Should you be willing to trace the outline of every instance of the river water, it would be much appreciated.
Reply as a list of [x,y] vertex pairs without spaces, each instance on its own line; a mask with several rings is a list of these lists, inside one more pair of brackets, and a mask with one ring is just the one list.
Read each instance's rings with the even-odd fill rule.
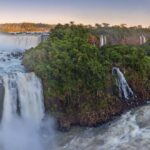
[[0,150],[46,150],[50,147],[54,147],[55,140],[53,140],[54,135],[52,128],[52,118],[45,117],[45,113],[43,101],[43,91],[41,81],[33,72],[26,72],[26,70],[22,64],[22,60],[23,52],[27,49],[37,46],[41,41],[41,35],[27,34],[0,34],[0,114],[1,118],[0,131]]
[[29,48],[34,47],[41,42],[41,35],[20,34],[18,35],[0,34],[0,115],[1,119],[0,130],[0,150],[128,150],[150,150],[150,107],[149,105],[141,107],[125,113],[120,117],[116,118],[113,122],[108,123],[105,125],[95,128],[73,127],[70,131],[65,133],[54,130],[54,122],[52,118],[46,116],[43,103],[43,96],[42,85],[40,79],[33,73],[26,72],[26,70],[22,64],[22,55],[25,50]]
[[149,150],[150,148],[150,119],[149,115],[150,113],[150,106],[144,106],[139,108],[138,108],[128,112],[124,114],[119,118],[116,119],[112,122],[102,126],[95,128],[74,128],[68,133],[61,133],[60,144],[62,146],[61,150]]

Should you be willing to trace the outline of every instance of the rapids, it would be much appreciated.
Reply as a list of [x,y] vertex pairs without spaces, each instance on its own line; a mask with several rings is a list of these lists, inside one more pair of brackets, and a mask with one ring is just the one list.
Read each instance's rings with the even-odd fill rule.
[[116,119],[112,122],[102,126],[95,128],[74,128],[68,133],[61,133],[60,137],[59,144],[60,146],[61,144],[61,149],[59,150],[149,150],[150,148],[150,116],[149,118],[150,110],[150,106],[148,105],[149,106],[145,106],[138,108],[137,108],[124,114],[119,118]]

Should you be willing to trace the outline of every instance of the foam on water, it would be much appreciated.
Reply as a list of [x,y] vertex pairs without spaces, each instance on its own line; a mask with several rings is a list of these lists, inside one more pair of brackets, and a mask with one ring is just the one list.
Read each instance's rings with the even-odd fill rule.
[[128,150],[126,149],[133,150],[138,150],[140,149],[145,150],[149,150],[150,148],[150,123],[149,125],[150,119],[149,115],[150,113],[150,106],[144,106],[142,107],[137,109],[126,113],[119,119],[114,120],[114,121],[109,124],[95,128],[74,128],[68,133],[59,135],[59,138],[63,140],[58,144],[61,145],[61,150],[85,150],[83,149],[90,150]]
[[1,87],[0,89],[2,94],[1,97],[0,102],[2,110],[0,111],[1,113],[0,136],[0,150],[47,150],[55,148],[55,143],[54,136],[53,123],[52,119],[48,117],[45,118],[45,113],[43,101],[43,92],[41,80],[33,73],[27,73],[22,63],[22,55],[24,50],[28,48],[35,47],[40,41],[39,36],[35,35],[18,35],[0,34],[0,83]]

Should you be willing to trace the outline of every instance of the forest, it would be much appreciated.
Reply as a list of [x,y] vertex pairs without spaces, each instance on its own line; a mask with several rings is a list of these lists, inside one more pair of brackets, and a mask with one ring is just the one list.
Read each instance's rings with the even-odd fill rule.
[[51,25],[39,23],[38,24],[34,23],[9,23],[5,24],[0,24],[0,32],[49,32],[49,30],[51,30],[54,26],[55,25]]
[[[142,45],[124,45],[120,44],[112,45],[106,45],[102,47],[92,42],[91,43],[91,38],[98,41],[99,37],[97,35],[99,27],[94,29],[80,25],[69,24],[65,25],[58,24],[54,29],[52,29],[48,40],[40,44],[40,45],[25,52],[23,63],[29,71],[33,71],[42,79],[44,88],[45,102],[46,109],[64,121],[66,119],[69,124],[94,125],[108,119],[113,114],[118,113],[122,106],[120,103],[118,90],[115,79],[112,75],[112,67],[119,67],[125,75],[130,85],[137,95],[137,100],[141,100],[150,98],[149,91],[150,93],[150,46],[149,42]],[[119,27],[118,32],[123,32],[122,35],[129,36],[125,33],[136,32],[144,29],[136,29],[136,31],[129,29],[120,29]],[[105,111],[104,115],[108,114],[108,118],[103,117],[101,111]],[[110,30],[106,30],[107,32],[112,31],[112,27]]]

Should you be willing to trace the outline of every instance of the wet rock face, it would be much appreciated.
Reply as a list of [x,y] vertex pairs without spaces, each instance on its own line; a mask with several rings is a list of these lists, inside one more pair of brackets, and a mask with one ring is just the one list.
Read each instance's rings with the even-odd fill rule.
[[22,58],[23,54],[22,52],[14,52],[16,53],[13,52],[9,55],[12,57],[17,59],[18,58]]
[[1,121],[3,109],[4,95],[5,92],[2,79],[0,79],[0,119]]
[[[113,117],[114,117],[121,114],[123,110],[126,106],[118,99],[112,98],[114,100],[111,100],[109,99],[107,104],[101,104],[104,106],[99,106],[96,108],[83,110],[83,108],[77,108],[73,107],[71,111],[70,108],[66,107],[64,111],[64,109],[59,110],[59,114],[57,111],[57,114],[54,114],[57,119],[58,127],[59,130],[64,131],[68,131],[71,127],[72,126],[77,125],[81,126],[85,126],[94,127],[100,124],[106,123],[107,122],[113,119]],[[99,101],[100,101],[104,101],[100,99]],[[69,110],[71,112],[66,112]],[[63,107],[63,105],[59,107]],[[51,105],[53,105],[52,102]],[[57,105],[56,102],[55,105]],[[101,102],[103,103],[105,102]],[[59,103],[58,104],[59,106]]]
[[7,54],[5,58],[2,58],[3,61],[5,61],[13,59],[22,59],[23,53],[21,52],[12,52],[8,54]]
[[[137,100],[137,101],[128,102],[128,103],[120,101],[117,101],[111,105],[106,108],[95,111],[90,111],[83,114],[81,114],[76,111],[76,113],[78,113],[76,117],[72,116],[69,114],[64,114],[63,117],[61,117],[57,118],[58,128],[59,130],[64,131],[68,131],[70,130],[72,126],[79,126],[94,127],[98,127],[96,126],[101,125],[110,121],[111,121],[122,114],[123,112],[132,108],[137,108],[135,107],[145,104],[142,102]],[[138,120],[140,125],[143,126],[145,125],[143,124],[142,124],[141,120]],[[139,117],[138,119],[140,119]]]
[[70,120],[65,118],[60,118],[62,119],[58,120],[58,129],[62,131],[69,131],[71,127],[71,121]]
[[145,43],[144,41],[142,42],[141,43],[140,36],[132,36],[130,37],[125,37],[125,38],[120,40],[120,44],[129,45],[141,45]]

